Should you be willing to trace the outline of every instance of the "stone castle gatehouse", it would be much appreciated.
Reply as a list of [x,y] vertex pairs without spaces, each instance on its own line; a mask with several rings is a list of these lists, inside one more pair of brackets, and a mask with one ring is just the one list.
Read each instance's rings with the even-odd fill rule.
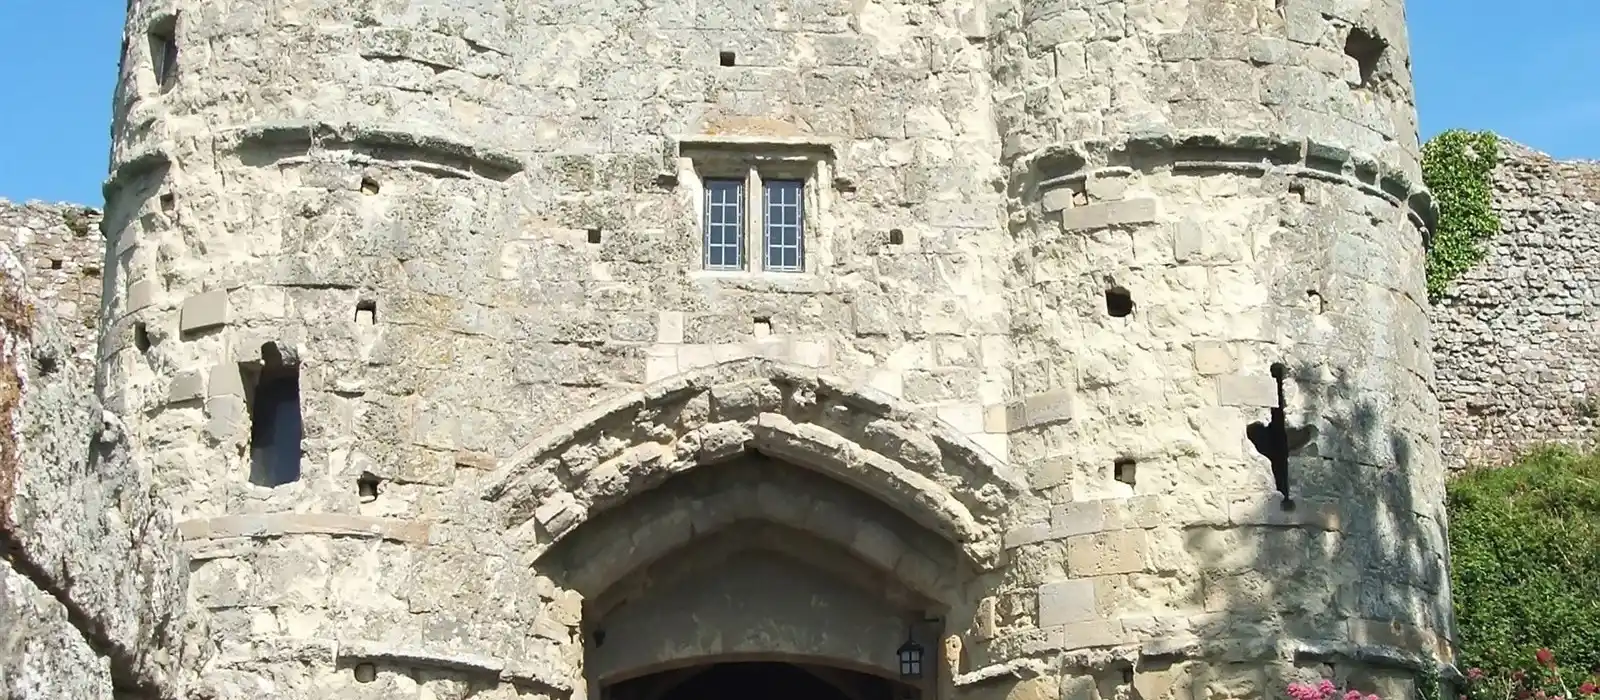
[[633,700],[726,698],[1188,700],[1275,697],[1289,681],[1327,677],[1400,700],[1451,662],[1441,466],[1422,260],[1436,210],[1421,182],[1403,0],[747,0],[533,1],[131,0],[102,223],[106,253],[92,398],[108,417],[87,460],[120,463],[153,514],[138,541],[172,556],[138,571],[174,594],[91,641],[109,669],[100,688],[132,697]]

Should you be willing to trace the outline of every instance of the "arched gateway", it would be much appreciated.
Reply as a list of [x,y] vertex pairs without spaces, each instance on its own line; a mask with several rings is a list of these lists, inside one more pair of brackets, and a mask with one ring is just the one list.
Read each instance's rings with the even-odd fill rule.
[[[737,697],[879,699],[934,698],[949,675],[939,654],[946,625],[964,626],[977,603],[999,583],[1003,520],[1024,486],[1004,466],[946,426],[883,396],[766,360],[731,362],[672,379],[598,409],[516,456],[489,487],[484,498],[505,507],[509,538],[542,574],[582,596],[583,682],[589,697],[616,700]],[[920,676],[901,667],[907,641],[926,653]]]

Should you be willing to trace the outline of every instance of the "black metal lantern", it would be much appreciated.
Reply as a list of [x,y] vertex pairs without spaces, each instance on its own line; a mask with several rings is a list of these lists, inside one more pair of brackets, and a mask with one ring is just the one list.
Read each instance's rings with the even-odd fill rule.
[[908,680],[919,679],[923,676],[924,647],[919,644],[908,634],[908,638],[897,650],[897,654],[901,677]]

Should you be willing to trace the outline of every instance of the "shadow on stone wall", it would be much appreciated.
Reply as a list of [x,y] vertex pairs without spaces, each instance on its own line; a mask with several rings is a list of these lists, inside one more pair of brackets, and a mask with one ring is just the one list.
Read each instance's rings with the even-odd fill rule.
[[[1184,548],[1199,563],[1207,614],[1194,624],[1190,639],[1158,649],[1147,643],[1139,662],[1135,696],[1155,700],[1164,688],[1189,684],[1191,693],[1175,696],[1201,698],[1220,692],[1227,696],[1284,698],[1287,683],[1325,679],[1390,700],[1435,697],[1431,679],[1449,653],[1449,643],[1435,638],[1430,630],[1450,630],[1449,608],[1438,601],[1449,591],[1440,505],[1432,502],[1429,470],[1438,471],[1395,426],[1392,415],[1404,407],[1387,408],[1361,396],[1348,371],[1309,364],[1288,367],[1288,428],[1317,427],[1317,437],[1289,456],[1290,506],[1274,495],[1265,502],[1229,502],[1227,524],[1188,528]],[[1214,660],[1209,664],[1181,661],[1199,656]]]

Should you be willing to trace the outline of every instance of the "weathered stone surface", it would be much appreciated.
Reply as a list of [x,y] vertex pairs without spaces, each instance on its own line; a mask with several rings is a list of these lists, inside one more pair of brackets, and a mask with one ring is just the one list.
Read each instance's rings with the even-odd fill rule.
[[32,581],[6,563],[0,567],[0,697],[9,700],[64,700],[80,698],[87,700],[112,700],[111,664],[90,647],[80,630],[69,621],[66,609],[55,597],[36,587]]
[[1503,461],[1530,446],[1548,442],[1582,443],[1591,439],[1600,422],[1600,269],[1592,262],[1600,252],[1600,162],[1559,162],[1516,143],[1501,141],[1500,164],[1494,174],[1494,206],[1503,226],[1487,245],[1486,259],[1456,280],[1430,312],[1434,329],[1434,356],[1442,421],[1441,442],[1450,468]]
[[[1245,699],[1278,692],[1250,680],[1301,652],[1427,667],[1441,660],[1450,607],[1440,578],[1442,489],[1422,287],[1422,242],[1434,212],[1420,182],[1401,4],[1119,0],[902,2],[429,3],[352,9],[332,2],[134,1],[120,86],[104,230],[110,259],[98,353],[104,405],[126,430],[111,450],[142,461],[96,468],[121,496],[60,504],[64,474],[40,497],[82,531],[110,532],[86,552],[166,594],[119,600],[106,630],[199,679],[195,697],[421,697],[600,696],[587,684],[732,652],[791,652],[894,671],[890,645],[910,629],[935,654],[958,636],[961,658],[933,659],[926,689],[961,698],[1131,694],[1119,670],[1145,647],[1217,668],[1214,695]],[[207,624],[209,659],[139,626],[177,596],[150,566],[171,529],[148,515],[149,492],[184,523],[190,624]],[[830,609],[791,589],[773,630],[759,629],[759,588],[709,577],[746,549],[800,561],[810,588],[860,603]],[[1287,422],[1319,428],[1311,444],[1293,446],[1287,495],[1244,430],[1278,404],[1271,365],[1287,365]],[[706,239],[710,195],[735,183],[737,203],[741,251],[716,265]],[[1344,55],[1355,29],[1380,36],[1381,55]],[[768,221],[775,241],[799,230],[801,257],[763,249]],[[274,487],[255,473],[288,463],[299,471]],[[117,522],[149,523],[152,535],[128,538]],[[1315,508],[1284,516],[1286,495]],[[108,610],[90,584],[85,610]],[[609,622],[629,631],[601,647]],[[678,619],[671,638],[651,616]],[[1417,634],[1376,635],[1382,622]]]
[[[149,477],[131,457],[122,420],[101,409],[92,392],[92,364],[74,360],[73,338],[64,333],[52,308],[44,308],[31,289],[16,247],[30,246],[31,229],[13,230],[16,237],[0,242],[0,354],[0,410],[9,436],[0,442],[0,551],[5,552],[7,612],[40,617],[0,627],[0,675],[22,679],[13,697],[92,697],[113,683],[119,688],[147,693],[175,692],[182,684],[184,573],[167,504],[151,497]],[[64,657],[51,663],[83,662],[77,679],[65,668],[41,667],[41,654],[60,652]]]

